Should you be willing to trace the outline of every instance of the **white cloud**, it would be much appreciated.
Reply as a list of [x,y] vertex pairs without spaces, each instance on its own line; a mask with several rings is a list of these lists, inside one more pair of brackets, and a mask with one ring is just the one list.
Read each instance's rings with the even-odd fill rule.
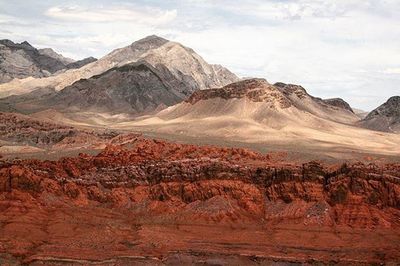
[[169,10],[161,10],[153,8],[139,8],[130,6],[125,8],[115,7],[91,8],[86,8],[79,6],[66,6],[62,7],[56,6],[48,9],[45,13],[48,16],[55,19],[77,22],[115,22],[119,21],[132,22],[140,24],[155,25],[160,25],[168,23],[174,20],[177,15],[177,9]]
[[388,68],[382,71],[384,74],[400,74],[400,67],[398,68]]

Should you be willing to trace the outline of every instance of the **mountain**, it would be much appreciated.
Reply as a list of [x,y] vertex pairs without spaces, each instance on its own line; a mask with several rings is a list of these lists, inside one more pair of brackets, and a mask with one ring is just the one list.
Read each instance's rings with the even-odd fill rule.
[[51,48],[37,49],[27,42],[17,43],[4,39],[6,40],[0,40],[0,58],[2,59],[0,62],[0,83],[4,83],[14,80],[12,79],[37,78],[41,78],[48,77],[60,70],[74,68],[74,66],[81,66],[88,61],[84,61],[78,64],[72,59],[66,58],[52,50]]
[[[53,109],[63,112],[103,112],[115,114],[120,113],[128,113],[137,116],[151,113],[180,102],[188,98],[195,90],[203,89],[207,86],[219,86],[239,79],[223,66],[208,64],[190,49],[156,36],[151,36],[136,42],[127,48],[117,49],[105,57],[86,66],[76,71],[68,71],[51,78],[64,77],[73,73],[86,73],[84,70],[97,72],[100,68],[104,69],[111,65],[117,65],[97,75],[92,76],[86,79],[81,79],[57,92],[52,86],[42,87],[29,93],[7,97],[0,100],[0,111],[29,113]],[[131,63],[127,63],[130,59],[143,57]]]
[[284,126],[291,121],[297,121],[299,124],[310,119],[298,119],[305,116],[325,119],[338,122],[349,123],[357,120],[357,117],[347,109],[329,105],[318,98],[310,96],[301,86],[289,84],[279,83],[274,85],[270,84],[264,79],[249,79],[230,84],[221,88],[196,91],[183,103],[170,108],[160,113],[161,116],[169,119],[183,116],[195,118],[224,115],[246,119],[251,119],[271,126],[276,125]]
[[400,96],[394,96],[390,98],[383,104],[369,113],[360,123],[364,127],[370,129],[381,131],[389,132],[400,133]]
[[146,62],[161,73],[166,72],[166,82],[173,84],[178,83],[183,83],[190,92],[199,89],[204,89],[212,87],[219,87],[238,80],[236,76],[228,70],[219,66],[209,64],[191,49],[184,46],[178,43],[169,41],[163,38],[153,35],[137,41],[128,46],[117,49],[100,59],[84,66],[78,69],[73,69],[57,75],[45,78],[35,78],[15,80],[6,84],[0,85],[0,96],[3,97],[26,93],[41,87],[53,87],[58,91],[73,83],[81,79],[87,79],[93,76],[98,75],[112,68],[139,61]]

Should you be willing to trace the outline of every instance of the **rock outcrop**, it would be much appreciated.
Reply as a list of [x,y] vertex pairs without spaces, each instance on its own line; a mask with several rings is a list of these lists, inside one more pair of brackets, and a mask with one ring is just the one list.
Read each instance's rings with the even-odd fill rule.
[[[265,213],[266,201],[273,205],[280,201],[288,205],[303,202],[323,203],[330,215],[328,225],[336,224],[363,228],[388,227],[397,228],[400,224],[397,218],[400,213],[400,165],[392,164],[379,166],[373,164],[367,165],[360,163],[329,167],[313,162],[296,165],[276,161],[271,157],[244,149],[224,148],[178,144],[155,140],[151,140],[134,137],[122,145],[111,144],[96,157],[82,154],[77,158],[65,158],[58,161],[47,161],[29,160],[3,163],[0,175],[0,191],[9,192],[15,190],[24,191],[35,197],[42,192],[75,194],[61,187],[67,183],[89,200],[120,204],[112,191],[116,189],[122,190],[129,194],[129,190],[147,187],[146,193],[141,196],[148,199],[161,202],[178,201],[185,205],[198,201],[206,201],[217,196],[237,200],[239,207],[244,206],[241,212],[254,219],[260,219],[266,215],[273,220],[273,213]],[[372,216],[347,213],[343,216],[347,208],[357,208],[359,206],[379,216]],[[313,219],[324,225],[326,212],[314,214]],[[47,185],[50,181],[59,186],[59,191],[48,190]],[[304,214],[297,213],[297,218],[305,221],[309,218]],[[279,213],[282,219],[291,214]],[[121,137],[117,137],[114,142],[119,142]]]

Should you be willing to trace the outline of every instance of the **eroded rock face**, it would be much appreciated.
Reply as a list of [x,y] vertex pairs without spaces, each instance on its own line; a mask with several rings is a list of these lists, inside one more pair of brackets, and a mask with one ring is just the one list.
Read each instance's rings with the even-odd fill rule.
[[[96,156],[82,155],[77,158],[65,158],[58,161],[43,161],[33,160],[4,163],[1,172],[1,185],[3,193],[18,190],[35,195],[45,192],[53,193],[46,184],[50,181],[55,181],[61,188],[67,184],[69,188],[61,193],[74,198],[79,194],[89,200],[119,204],[113,193],[115,189],[125,191],[127,197],[137,189],[145,189],[142,200],[166,202],[173,201],[184,205],[199,201],[206,201],[218,196],[236,201],[242,214],[251,211],[245,215],[257,214],[256,220],[262,218],[262,209],[266,209],[265,200],[274,205],[278,200],[290,205],[299,202],[324,202],[328,209],[340,208],[340,212],[348,206],[363,206],[376,212],[397,211],[400,207],[399,165],[390,165],[380,166],[359,164],[342,166],[332,169],[328,169],[319,163],[313,162],[301,165],[288,165],[277,163],[265,156],[248,150],[176,144],[160,141],[137,138],[128,143],[131,148],[125,148],[118,145],[110,145],[102,152]],[[332,219],[339,224],[355,226],[378,226],[384,224],[394,228],[398,226],[397,216],[383,215],[377,221],[372,218],[362,224],[357,224],[357,215],[345,219],[336,213]],[[241,210],[239,206],[252,206]]]
[[[291,164],[274,157],[243,149],[178,144],[132,136],[123,135],[115,137],[109,146],[96,156],[82,154],[74,158],[64,158],[57,161],[25,160],[0,161],[0,220],[6,225],[1,228],[0,253],[21,257],[25,263],[68,258],[87,263],[127,256],[165,256],[175,251],[185,252],[193,249],[210,254],[250,254],[281,261],[291,261],[304,262],[305,254],[314,261],[329,262],[337,250],[344,250],[337,262],[392,262],[399,258],[398,249],[394,248],[399,240],[397,232],[400,225],[400,164],[379,165],[359,163],[327,166],[318,162]],[[371,232],[378,232],[391,240],[392,248],[386,246]],[[17,216],[22,217],[17,223],[12,219]],[[21,230],[30,230],[28,237]],[[355,245],[354,238],[361,238]],[[84,242],[87,236],[91,242]],[[311,246],[311,251],[303,251]],[[34,219],[35,223],[26,222]]]

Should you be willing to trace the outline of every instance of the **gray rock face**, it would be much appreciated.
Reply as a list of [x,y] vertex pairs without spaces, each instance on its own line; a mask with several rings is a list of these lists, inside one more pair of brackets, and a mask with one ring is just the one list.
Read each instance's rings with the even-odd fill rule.
[[371,129],[381,131],[389,132],[400,133],[400,96],[394,96],[390,98],[389,97],[388,101],[372,111],[360,122],[362,126]]
[[75,64],[73,59],[66,58],[49,48],[41,49],[37,49],[27,42],[15,43],[9,40],[0,40],[0,83],[8,82],[15,78],[22,78],[31,77],[40,78],[47,77],[60,70],[72,68],[75,66],[80,67],[89,62],[93,62],[93,60],[86,61]]
[[185,96],[182,92],[163,79],[162,74],[145,62],[137,62],[120,67],[114,68],[100,75],[85,80],[81,80],[67,87],[49,99],[54,108],[63,108],[73,110],[86,110],[113,113],[121,113],[144,114],[152,112],[157,109],[176,104],[181,101]]
[[176,104],[185,99],[191,92],[184,83],[174,79],[173,75],[165,69],[162,73],[144,61],[129,64],[119,67],[112,68],[104,73],[88,79],[84,79],[80,80],[58,92],[50,88],[42,88],[27,94],[11,96],[0,100],[0,110],[10,112],[31,113],[49,109],[54,109],[64,112],[73,112],[86,111],[115,113],[129,113],[135,115],[140,115],[147,114],[166,107]]

